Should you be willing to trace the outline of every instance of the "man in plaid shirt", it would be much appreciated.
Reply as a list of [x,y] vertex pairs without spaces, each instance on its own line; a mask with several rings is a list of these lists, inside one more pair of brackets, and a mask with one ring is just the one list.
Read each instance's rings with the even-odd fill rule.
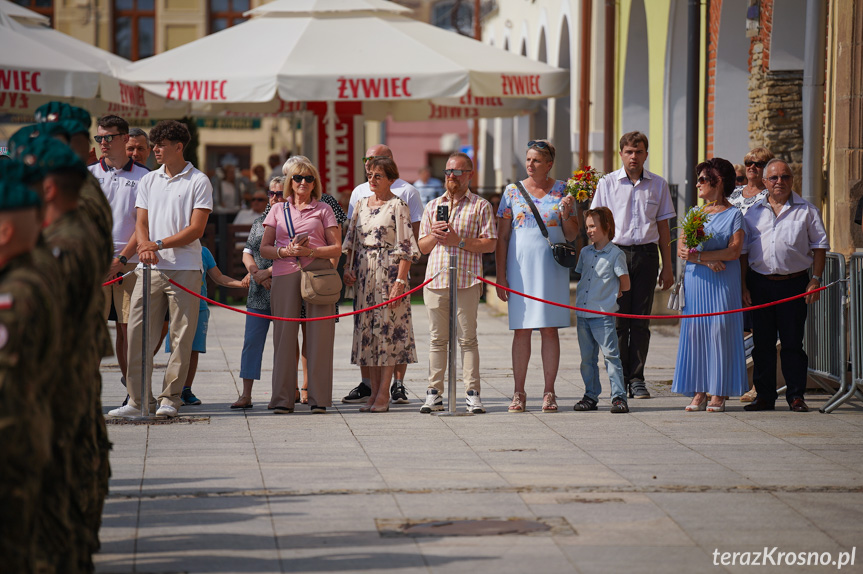
[[[436,279],[424,288],[424,300],[429,314],[430,326],[429,383],[426,400],[420,412],[425,413],[443,410],[444,378],[448,361],[450,304],[449,289],[450,284],[449,269],[450,254],[458,252],[457,303],[457,316],[468,413],[485,413],[480,398],[479,353],[476,333],[478,308],[482,287],[478,278],[482,273],[482,254],[493,252],[496,245],[497,231],[491,203],[468,190],[474,164],[468,155],[457,151],[449,156],[446,166],[446,194],[427,203],[421,223],[419,237],[419,249],[429,256],[425,279],[440,271]],[[446,206],[448,213],[447,221],[438,220],[439,206]]]

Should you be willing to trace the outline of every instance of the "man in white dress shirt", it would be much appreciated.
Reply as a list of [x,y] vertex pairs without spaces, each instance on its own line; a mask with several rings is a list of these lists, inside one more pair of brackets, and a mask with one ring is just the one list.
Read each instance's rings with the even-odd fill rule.
[[[662,290],[670,289],[674,281],[672,269],[674,262],[671,258],[669,220],[676,216],[667,181],[643,168],[648,155],[648,139],[642,132],[635,131],[622,135],[619,144],[623,168],[604,176],[599,182],[590,209],[606,206],[612,211],[616,229],[614,243],[624,251],[632,287],[618,299],[619,314],[651,315],[657,276]],[[617,318],[616,325],[625,384],[631,398],[646,399],[650,396],[644,382],[644,369],[650,341],[649,320]],[[659,257],[661,251],[662,265],[660,272]]]
[[[816,207],[792,191],[793,175],[786,161],[774,158],[765,167],[764,180],[769,194],[761,201],[752,205],[745,214],[745,242],[740,257],[744,306],[759,305],[811,291],[820,286],[829,242],[820,214]],[[803,399],[807,382],[808,358],[803,348],[808,303],[819,300],[820,292],[808,295],[804,298],[753,311],[753,380],[758,399],[743,408],[748,411],[774,410],[776,398],[776,341],[778,336],[781,343],[780,361],[786,384],[786,399],[792,412],[808,412],[808,407]]]
[[[415,237],[418,237],[420,223],[423,215],[423,204],[417,189],[405,180],[397,178],[390,188],[392,193],[404,201],[409,207],[412,226]],[[408,400],[403,383],[407,365],[395,365],[394,374],[394,379],[390,389],[392,402],[398,404],[408,404]],[[371,392],[370,381],[366,367],[361,367],[361,383],[342,399],[342,403],[354,403],[365,402]],[[349,201],[348,218],[352,219],[355,206],[359,199],[373,195],[367,180],[353,190]],[[367,167],[369,160],[379,157],[387,157],[393,159],[393,152],[387,145],[379,144],[373,146],[366,150],[363,160]]]

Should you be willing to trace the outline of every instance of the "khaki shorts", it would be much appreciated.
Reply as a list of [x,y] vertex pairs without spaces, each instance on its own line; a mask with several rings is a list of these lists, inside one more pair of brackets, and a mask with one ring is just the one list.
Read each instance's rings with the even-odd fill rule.
[[[132,273],[119,282],[102,288],[105,296],[105,302],[103,316],[107,321],[111,315],[112,306],[115,314],[117,323],[126,324],[129,318],[131,299],[131,295],[136,282],[136,274]],[[137,263],[129,263],[123,267],[122,273],[126,273],[133,270],[137,267]]]

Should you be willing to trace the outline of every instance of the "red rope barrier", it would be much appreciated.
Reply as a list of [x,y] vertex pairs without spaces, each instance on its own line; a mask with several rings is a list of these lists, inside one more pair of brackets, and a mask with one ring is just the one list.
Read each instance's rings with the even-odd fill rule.
[[533,300],[547,304],[572,310],[607,316],[635,319],[678,319],[707,317],[738,313],[748,311],[765,308],[787,302],[804,297],[812,293],[820,292],[841,281],[836,281],[808,292],[772,302],[750,307],[732,310],[698,314],[684,315],[637,315],[597,311],[568,305],[545,300],[516,291],[493,282],[474,274],[473,275],[478,279],[488,284],[514,294]]
[[102,284],[102,287],[108,286],[119,281],[120,281],[130,274],[134,273],[134,269],[112,280],[110,280]]
[[299,322],[327,320],[355,315],[388,305],[391,302],[408,296],[424,287],[434,280],[437,275],[437,273],[420,285],[408,291],[397,297],[370,307],[346,313],[322,317],[308,318],[304,319],[300,318],[286,318],[255,313],[233,307],[216,301],[203,296],[177,283],[163,275],[168,282],[184,291],[212,304],[226,309],[246,315],[268,319],[292,322]]

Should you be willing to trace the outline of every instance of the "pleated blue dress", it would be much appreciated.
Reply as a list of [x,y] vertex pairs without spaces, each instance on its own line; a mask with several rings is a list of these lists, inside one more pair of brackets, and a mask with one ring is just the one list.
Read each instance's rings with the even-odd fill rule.
[[[743,322],[741,313],[708,317],[681,319],[679,346],[672,387],[673,392],[693,397],[696,392],[705,392],[718,396],[739,396],[748,390],[743,339]],[[704,265],[686,262],[684,285],[685,306],[681,313],[688,315],[738,309],[742,308],[741,287],[741,273],[739,261],[725,261],[725,270],[717,272]],[[713,215],[705,226],[705,233],[714,235],[703,246],[704,252],[726,248],[734,233],[743,228],[743,217],[735,206]]]

